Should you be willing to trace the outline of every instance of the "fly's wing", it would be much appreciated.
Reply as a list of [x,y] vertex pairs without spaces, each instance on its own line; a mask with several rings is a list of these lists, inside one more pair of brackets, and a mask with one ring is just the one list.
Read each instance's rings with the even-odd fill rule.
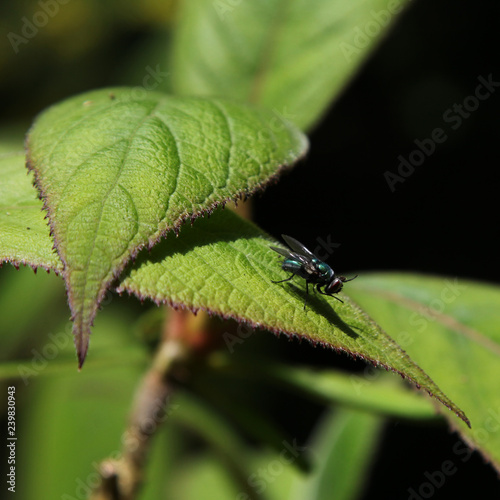
[[284,240],[293,251],[302,256],[306,257],[309,261],[313,259],[317,259],[318,258],[301,243],[295,239],[291,237],[286,235],[282,235]]
[[293,260],[301,264],[302,264],[306,265],[310,263],[310,259],[298,253],[272,246],[269,247],[274,251],[278,253],[287,259]]
[[289,258],[293,256],[293,253],[287,250],[272,246],[269,247],[274,251],[278,253],[286,258]]
[[287,235],[282,235],[283,238],[293,251],[291,254],[294,258],[302,264],[302,272],[301,276],[314,282],[321,276],[323,271],[318,268],[318,265],[320,261],[316,256],[301,243],[297,240]]

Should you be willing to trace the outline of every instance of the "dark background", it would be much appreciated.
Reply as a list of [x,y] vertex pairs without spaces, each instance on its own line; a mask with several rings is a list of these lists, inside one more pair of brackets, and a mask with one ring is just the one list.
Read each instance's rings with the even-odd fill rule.
[[[466,2],[415,0],[380,46],[310,136],[311,148],[307,158],[254,200],[256,223],[278,238],[281,233],[292,235],[313,249],[319,236],[341,244],[329,261],[335,270],[344,273],[372,270],[407,270],[499,282],[498,254],[499,228],[497,212],[500,87],[454,131],[444,118],[445,112],[474,93],[480,76],[500,82],[500,67],[498,63],[500,4],[492,1]],[[2,110],[0,130],[5,137],[24,131],[36,113],[51,104],[70,95],[96,87],[120,84],[137,84],[131,53],[155,66],[165,24],[172,22],[171,10],[152,2],[138,12],[131,2],[110,2],[104,7],[89,1],[93,9],[101,9],[91,31],[81,19],[88,15],[89,6],[66,21],[65,25],[48,33],[43,31],[14,57],[9,46],[0,52]],[[409,498],[408,487],[417,488],[448,458],[456,465],[458,471],[430,496],[434,498],[465,498],[471,495],[493,498],[500,493],[496,474],[477,453],[466,462],[452,450],[458,437],[440,426],[389,421],[365,498]],[[414,141],[428,139],[437,127],[444,129],[448,138],[391,193],[384,172],[397,172],[399,154],[406,158],[417,148]],[[269,342],[286,359],[332,364],[332,353],[272,338]],[[15,30],[34,2],[1,2],[0,17]],[[320,411],[299,403],[289,424],[295,434],[305,434]],[[338,366],[358,370],[364,366],[336,356]]]
[[[495,92],[455,130],[442,117],[448,110],[474,93],[480,76],[500,82],[498,24],[500,13],[498,5],[493,2],[443,2],[421,1],[413,4],[311,136],[311,148],[307,159],[256,202],[258,223],[276,236],[282,233],[293,235],[312,248],[317,238],[332,235],[332,240],[341,244],[332,261],[333,269],[348,270],[400,269],[443,274],[499,282],[500,275],[496,262],[499,248],[498,197],[498,168],[500,89]],[[414,141],[428,139],[436,128],[444,129],[448,137],[403,183],[397,183],[392,193],[384,176],[385,171],[397,173],[399,154],[407,159],[416,146]]]

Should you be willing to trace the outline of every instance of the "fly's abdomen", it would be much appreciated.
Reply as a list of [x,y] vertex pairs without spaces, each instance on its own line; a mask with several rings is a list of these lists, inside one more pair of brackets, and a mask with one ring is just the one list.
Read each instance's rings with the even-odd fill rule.
[[282,269],[285,271],[301,275],[300,273],[302,269],[302,264],[296,261],[289,259],[285,259],[283,263],[282,264]]

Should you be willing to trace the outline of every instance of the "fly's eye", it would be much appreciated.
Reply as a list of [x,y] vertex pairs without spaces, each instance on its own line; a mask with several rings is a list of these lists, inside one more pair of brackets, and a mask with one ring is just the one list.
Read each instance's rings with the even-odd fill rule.
[[326,293],[337,293],[342,289],[343,285],[342,281],[338,278],[335,278],[335,279],[331,281],[325,289]]

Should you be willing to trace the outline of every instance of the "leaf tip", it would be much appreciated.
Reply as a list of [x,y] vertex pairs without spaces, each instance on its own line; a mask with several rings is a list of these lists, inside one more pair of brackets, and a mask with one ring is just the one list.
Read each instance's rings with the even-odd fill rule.
[[75,339],[74,341],[77,353],[78,363],[78,371],[81,371],[83,365],[85,361],[88,350],[90,337],[90,332],[74,331]]
[[465,423],[469,428],[470,430],[471,428],[471,423],[467,416],[462,412],[463,413],[457,415],[465,422]]
[[88,342],[87,345],[83,350],[79,350],[77,351],[78,361],[78,371],[80,372],[84,363],[86,356],[88,348]]

